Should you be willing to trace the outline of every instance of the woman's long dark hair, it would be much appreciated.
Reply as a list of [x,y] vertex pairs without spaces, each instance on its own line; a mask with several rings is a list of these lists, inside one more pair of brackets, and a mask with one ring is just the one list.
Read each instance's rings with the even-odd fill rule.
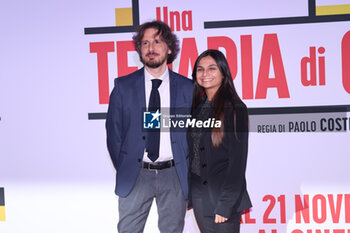
[[192,76],[194,83],[194,89],[192,106],[192,110],[196,109],[205,94],[205,89],[198,84],[197,79],[197,68],[199,63],[201,59],[208,56],[212,57],[215,61],[223,77],[221,85],[215,94],[211,101],[213,106],[215,110],[215,120],[221,120],[222,123],[220,128],[213,128],[211,137],[212,137],[213,146],[216,147],[220,145],[224,136],[224,113],[225,107],[232,107],[234,115],[234,130],[236,130],[236,117],[235,104],[242,102],[235,89],[232,79],[231,73],[226,59],[222,52],[218,50],[207,50],[200,54],[196,61],[193,69]]

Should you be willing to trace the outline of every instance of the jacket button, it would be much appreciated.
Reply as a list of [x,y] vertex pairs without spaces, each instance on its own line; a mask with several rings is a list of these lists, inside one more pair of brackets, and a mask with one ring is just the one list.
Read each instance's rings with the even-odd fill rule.
[[142,139],[145,140],[147,138],[144,136],[142,136]]
[[200,147],[200,151],[204,151],[204,147]]
[[139,157],[138,162],[141,162],[141,159]]
[[202,168],[206,168],[208,166],[205,164],[206,163],[202,164]]
[[207,183],[207,181],[205,181],[204,180],[203,185],[206,185]]

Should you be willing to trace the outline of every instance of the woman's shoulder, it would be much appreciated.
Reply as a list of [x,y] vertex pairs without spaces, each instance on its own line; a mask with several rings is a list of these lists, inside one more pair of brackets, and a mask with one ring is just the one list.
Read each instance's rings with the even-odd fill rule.
[[241,101],[241,102],[235,104],[235,109],[236,113],[241,114],[239,115],[243,115],[243,117],[247,117],[249,115],[248,112],[247,106]]
[[225,110],[227,113],[231,113],[235,111],[247,111],[247,107],[243,101],[235,102],[234,101],[234,106],[231,101],[226,101],[225,106]]
[[243,122],[249,121],[248,120],[249,116],[248,110],[245,104],[242,101],[234,103],[234,108],[232,104],[228,105],[227,109],[225,109],[225,123],[226,123],[228,127],[232,127],[234,125],[234,121]]

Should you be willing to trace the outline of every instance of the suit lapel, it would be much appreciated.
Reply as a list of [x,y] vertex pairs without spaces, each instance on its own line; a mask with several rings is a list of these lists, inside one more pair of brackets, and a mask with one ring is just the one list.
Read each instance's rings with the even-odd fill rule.
[[137,73],[137,81],[135,84],[135,91],[138,99],[138,103],[139,103],[141,108],[144,109],[146,108],[145,90],[145,81],[144,72],[144,68],[141,68]]
[[[136,74],[135,72],[136,78],[135,76],[136,80],[135,85],[132,91],[134,91],[137,98],[138,107],[137,105],[132,108],[136,110],[138,114],[136,115],[140,115],[141,119],[139,120],[143,119],[143,111],[146,110],[145,85],[144,68],[141,68]],[[146,132],[144,131],[141,132],[142,136],[146,136]]]
[[169,73],[170,91],[170,113],[171,115],[175,114],[176,101],[177,91],[177,85],[176,78],[174,72],[169,69]]
[[[169,76],[170,94],[170,115],[175,115],[176,100],[177,92],[177,86],[176,82],[177,82],[175,75],[173,71],[169,69]],[[170,131],[170,137],[172,142],[175,141],[173,133],[173,129],[171,126]],[[176,154],[175,152],[174,154],[174,147],[173,149],[174,144],[173,143],[171,144],[174,158],[175,160]]]

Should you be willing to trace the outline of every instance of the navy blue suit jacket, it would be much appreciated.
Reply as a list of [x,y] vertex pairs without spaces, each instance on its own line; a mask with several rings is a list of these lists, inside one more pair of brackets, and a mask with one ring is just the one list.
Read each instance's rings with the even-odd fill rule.
[[[126,76],[115,79],[115,86],[110,96],[110,101],[106,119],[107,145],[109,153],[116,171],[116,185],[115,192],[118,196],[125,197],[130,193],[135,183],[141,168],[147,138],[147,132],[142,130],[143,124],[143,112],[146,106],[144,68],[137,71]],[[193,85],[191,80],[174,72],[169,69],[170,101],[171,115],[176,114],[177,108],[181,108],[183,113],[184,108],[188,109],[188,114],[190,113],[190,109],[192,102]],[[170,134],[171,140],[171,146],[176,169],[185,198],[187,199],[188,195],[188,168],[189,164],[188,149],[186,138],[186,132],[175,132],[172,129]]]

